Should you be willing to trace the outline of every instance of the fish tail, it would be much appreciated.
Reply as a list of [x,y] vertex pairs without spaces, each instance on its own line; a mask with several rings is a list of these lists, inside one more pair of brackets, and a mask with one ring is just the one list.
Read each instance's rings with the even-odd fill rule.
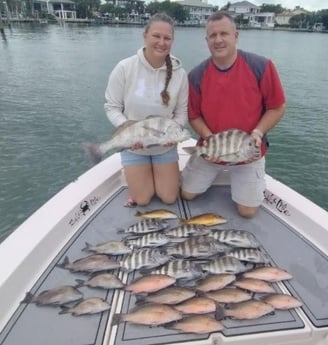
[[195,153],[196,151],[196,147],[183,147],[182,149],[187,153],[191,155]]
[[95,164],[99,163],[102,159],[102,153],[100,149],[100,145],[98,144],[93,143],[89,142],[85,142],[81,144],[85,152],[92,162],[94,164]]
[[69,311],[70,307],[63,305],[61,305],[60,307],[61,311],[60,309],[59,314],[64,314],[69,313]]
[[29,292],[27,292],[24,298],[20,303],[27,303],[27,304],[31,302],[32,302],[33,298],[33,294]]
[[221,304],[220,303],[216,303],[216,310],[214,316],[217,321],[223,320],[226,315],[225,311]]
[[68,266],[69,262],[70,264],[69,259],[67,255],[64,259],[65,260],[61,263],[59,263],[55,266],[62,268],[65,268],[67,264]]
[[85,281],[81,279],[75,279],[75,280],[77,284],[75,287],[76,288],[78,288],[84,286]]
[[123,315],[121,314],[114,314],[113,317],[112,322],[112,326],[116,325],[125,320],[123,320]]
[[87,242],[85,242],[85,247],[81,249],[83,250],[81,251],[89,251],[89,249],[91,245]]

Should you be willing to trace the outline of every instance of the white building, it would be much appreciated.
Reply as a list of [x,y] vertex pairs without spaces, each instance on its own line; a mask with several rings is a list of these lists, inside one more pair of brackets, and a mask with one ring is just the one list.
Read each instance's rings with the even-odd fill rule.
[[189,12],[190,16],[190,20],[186,22],[186,24],[190,24],[201,25],[205,24],[207,19],[211,14],[217,10],[217,7],[206,2],[201,0],[178,0],[180,1],[176,1],[185,8]]

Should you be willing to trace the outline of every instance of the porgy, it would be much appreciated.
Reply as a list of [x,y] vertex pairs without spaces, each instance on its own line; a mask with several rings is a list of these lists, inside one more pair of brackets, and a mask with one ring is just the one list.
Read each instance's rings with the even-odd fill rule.
[[175,121],[175,120],[166,118],[161,116],[150,116],[143,120],[137,121],[129,120],[119,127],[117,129],[110,140],[99,144],[93,143],[83,143],[84,149],[94,163],[100,162],[104,154],[111,150],[120,151],[128,149],[137,143],[142,143],[144,149],[156,146],[162,146],[169,143],[177,143],[189,139],[191,136],[190,132]]

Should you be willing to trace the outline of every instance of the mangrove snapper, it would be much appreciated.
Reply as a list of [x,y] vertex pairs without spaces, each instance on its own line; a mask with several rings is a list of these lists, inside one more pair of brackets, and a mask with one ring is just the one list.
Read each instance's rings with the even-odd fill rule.
[[100,298],[96,297],[92,297],[84,300],[78,303],[72,307],[65,306],[61,306],[61,310],[62,309],[59,313],[60,314],[70,313],[75,316],[79,316],[89,314],[94,314],[109,310],[111,307],[106,301]]

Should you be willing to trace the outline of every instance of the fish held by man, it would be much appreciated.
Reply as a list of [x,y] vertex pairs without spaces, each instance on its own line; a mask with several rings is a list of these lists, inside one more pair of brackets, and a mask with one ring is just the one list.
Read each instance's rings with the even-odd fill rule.
[[111,150],[120,151],[129,149],[137,143],[141,143],[145,149],[156,146],[162,146],[169,143],[177,143],[189,139],[191,136],[190,132],[175,121],[161,116],[150,116],[145,119],[140,121],[127,120],[124,124],[117,128],[110,140],[99,144],[95,143],[86,142],[82,144],[85,151],[92,161],[92,162],[96,164],[100,162],[104,154]]
[[261,154],[260,148],[255,145],[255,139],[247,133],[238,129],[230,129],[212,135],[206,139],[206,144],[201,146],[189,147],[185,147],[183,148],[187,153],[212,159],[216,159],[228,164],[236,164],[254,159],[260,158]]

